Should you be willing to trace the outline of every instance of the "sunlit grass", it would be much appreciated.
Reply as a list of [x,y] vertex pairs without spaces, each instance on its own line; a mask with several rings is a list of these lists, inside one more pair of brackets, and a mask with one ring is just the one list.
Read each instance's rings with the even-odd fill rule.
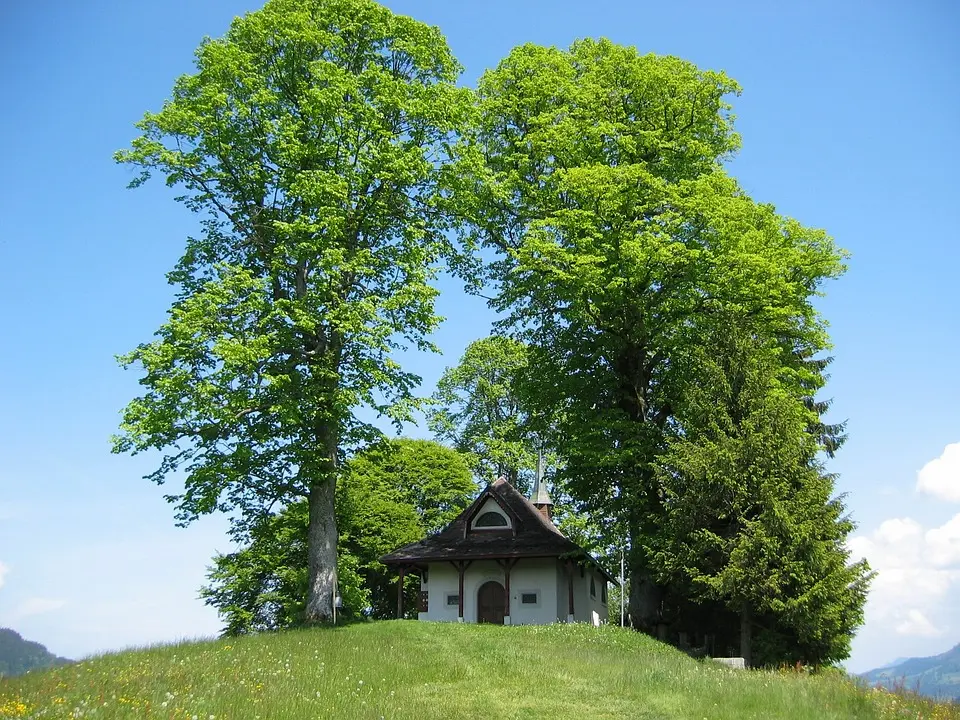
[[316,718],[448,719],[453,718],[546,718],[550,720],[606,718],[744,720],[748,718],[939,718],[960,720],[959,709],[906,695],[858,688],[837,672],[815,675],[793,672],[738,671],[690,658],[647,637],[617,628],[561,625],[534,627],[503,627],[394,621],[153,648],[103,656],[65,667],[0,681],[0,718],[160,718],[196,720]]

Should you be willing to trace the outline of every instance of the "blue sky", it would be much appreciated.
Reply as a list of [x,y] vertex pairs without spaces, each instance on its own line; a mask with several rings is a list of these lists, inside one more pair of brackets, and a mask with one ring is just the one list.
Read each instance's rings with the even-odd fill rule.
[[[730,168],[752,195],[809,225],[826,228],[852,255],[848,275],[830,285],[820,306],[831,323],[836,357],[828,390],[835,419],[849,419],[850,440],[832,465],[859,528],[850,546],[881,571],[849,667],[860,671],[902,656],[935,654],[960,642],[960,262],[955,215],[960,199],[960,9],[952,2],[626,2],[392,0],[389,7],[442,28],[463,65],[468,85],[521,41],[566,46],[577,37],[599,36],[725,71],[744,86],[734,104],[744,148]],[[108,446],[121,409],[137,392],[136,373],[121,371],[112,357],[147,339],[163,320],[172,292],[163,279],[197,222],[160,182],[128,192],[129,169],[113,165],[111,154],[134,138],[133,122],[168,96],[176,75],[190,70],[193,50],[204,35],[221,35],[233,17],[258,5],[231,0],[136,3],[121,1],[11,0],[0,5],[0,61],[4,102],[0,118],[0,291],[5,309],[0,363],[0,625],[9,625],[61,655],[78,656],[138,644],[215,634],[219,621],[195,598],[211,554],[228,548],[223,519],[206,518],[187,530],[176,529],[162,490],[139,477],[151,467],[149,459],[112,456]],[[445,365],[455,363],[466,343],[484,334],[490,315],[452,283],[444,288],[440,311],[449,319],[436,337],[444,356],[409,356],[428,393]]]

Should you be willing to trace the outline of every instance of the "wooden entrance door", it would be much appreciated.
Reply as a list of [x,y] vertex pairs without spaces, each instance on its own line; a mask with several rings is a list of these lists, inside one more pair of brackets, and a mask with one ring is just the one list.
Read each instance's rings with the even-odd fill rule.
[[478,593],[478,623],[486,623],[503,624],[505,612],[505,593],[504,588],[498,581],[489,581],[480,586]]

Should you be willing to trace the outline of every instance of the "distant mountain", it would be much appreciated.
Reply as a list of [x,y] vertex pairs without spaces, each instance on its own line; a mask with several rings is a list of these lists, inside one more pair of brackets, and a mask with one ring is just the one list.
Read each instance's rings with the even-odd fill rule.
[[863,673],[859,676],[872,685],[879,684],[885,687],[903,687],[927,696],[942,699],[953,699],[960,702],[960,644],[945,653],[933,657],[903,659],[899,662]]
[[883,670],[891,668],[904,662],[911,658],[901,656],[896,658],[890,662],[877,668],[869,672],[873,672],[877,670]]
[[0,677],[18,675],[31,670],[66,664],[71,660],[53,655],[42,644],[25,640],[16,632],[7,628],[0,628]]

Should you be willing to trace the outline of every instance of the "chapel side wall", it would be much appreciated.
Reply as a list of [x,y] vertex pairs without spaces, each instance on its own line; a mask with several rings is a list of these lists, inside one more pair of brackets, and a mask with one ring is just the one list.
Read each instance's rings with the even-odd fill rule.
[[[609,589],[606,585],[606,580],[602,574],[592,569],[588,569],[586,582],[587,588],[587,606],[589,609],[589,617],[588,621],[595,625],[605,624],[608,619],[608,608],[607,604],[603,602],[604,592],[604,588]],[[591,572],[594,579],[596,592],[594,597],[589,596],[589,579]]]
[[[596,611],[599,617],[599,624],[607,624],[609,620],[609,593],[610,587],[606,580],[603,576],[598,574],[598,594],[596,600]],[[600,594],[600,583],[605,590],[605,594],[607,602],[602,601],[603,595]]]
[[[607,605],[602,602],[603,592],[603,587],[606,582],[602,574],[589,567],[576,566],[574,570],[574,621],[577,622],[598,625],[606,622],[608,617]],[[594,581],[595,594],[591,597],[590,588],[591,577]]]
[[422,620],[446,622],[456,622],[458,618],[458,605],[446,606],[446,594],[456,594],[459,589],[459,579],[457,570],[450,563],[432,563],[428,565],[427,583],[421,583],[421,590],[428,591],[428,612],[418,614],[418,619]]
[[580,623],[586,623],[591,621],[591,610],[589,592],[589,570],[578,565],[573,568],[574,576],[574,590],[575,604],[574,621]]
[[[510,607],[511,624],[550,624],[556,621],[558,598],[556,593],[557,581],[557,571],[556,562],[552,559],[520,559],[511,571],[511,590]],[[525,605],[521,602],[523,593],[532,593],[537,592],[539,602],[535,605]]]
[[555,565],[557,573],[556,590],[557,605],[556,610],[556,620],[559,622],[566,622],[568,610],[568,591],[567,570],[565,566],[562,562],[557,561]]

